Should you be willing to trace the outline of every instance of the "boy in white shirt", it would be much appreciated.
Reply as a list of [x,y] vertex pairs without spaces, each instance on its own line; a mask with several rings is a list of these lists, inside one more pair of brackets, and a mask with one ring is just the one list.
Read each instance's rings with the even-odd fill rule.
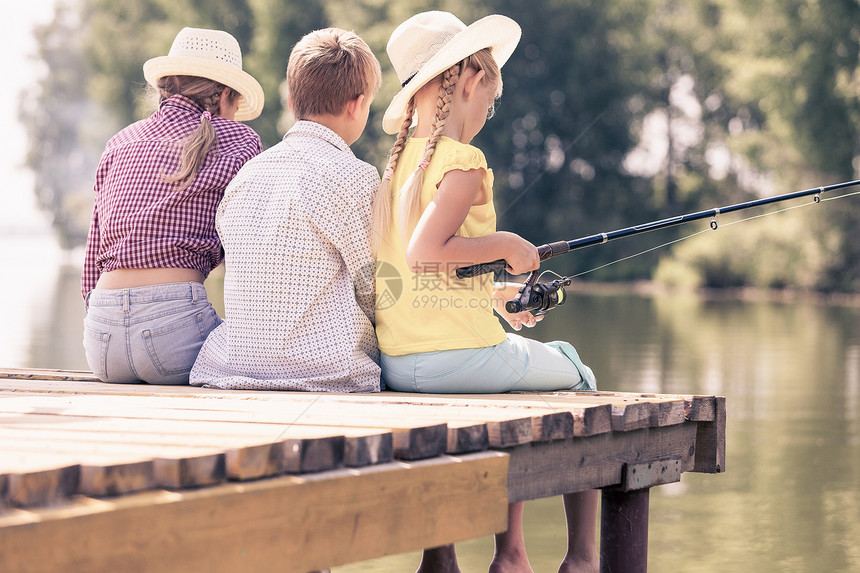
[[216,227],[224,248],[226,271],[224,289],[226,321],[209,335],[189,376],[192,385],[232,389],[264,389],[351,392],[380,391],[379,357],[374,329],[374,262],[371,250],[371,204],[380,179],[376,168],[356,158],[349,147],[365,129],[371,103],[381,83],[381,67],[367,44],[354,33],[329,27],[306,35],[293,48],[287,68],[288,104],[297,121],[280,143],[248,162],[229,185],[216,215]]

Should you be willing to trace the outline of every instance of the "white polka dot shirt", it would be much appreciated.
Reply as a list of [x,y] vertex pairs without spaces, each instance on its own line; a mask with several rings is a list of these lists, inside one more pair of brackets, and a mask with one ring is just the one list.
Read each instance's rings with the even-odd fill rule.
[[226,320],[208,336],[191,373],[190,384],[231,389],[268,389],[349,392],[380,391],[377,341],[374,330],[374,263],[370,248],[371,203],[380,180],[376,168],[356,158],[345,141],[328,128],[310,121],[298,121],[280,143],[245,164],[229,186],[216,214],[216,227],[225,251],[226,273],[224,291]]

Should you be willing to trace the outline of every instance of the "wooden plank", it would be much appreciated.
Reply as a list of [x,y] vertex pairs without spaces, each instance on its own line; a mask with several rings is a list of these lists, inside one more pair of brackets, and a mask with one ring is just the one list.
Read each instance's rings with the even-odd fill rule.
[[697,421],[714,421],[716,416],[717,408],[717,399],[713,396],[692,396],[688,398],[687,419]]
[[[385,463],[392,460],[390,431],[380,429],[373,429],[291,425],[287,426],[256,423],[194,421],[155,419],[124,419],[101,417],[30,414],[0,415],[0,435],[23,435],[27,433],[58,434],[57,438],[90,441],[109,441],[126,443],[179,444],[200,445],[225,448],[232,445],[275,442],[296,437],[302,449],[299,458],[300,466],[289,470],[300,473],[335,468],[314,457],[315,453],[341,456],[350,468],[373,463]],[[345,441],[343,447],[338,448],[340,452],[321,452],[313,440],[328,440],[332,438]],[[347,447],[353,448],[350,453],[345,452]]]
[[[25,505],[51,502],[71,493],[82,493],[97,496],[119,495],[149,489],[156,487],[153,458],[128,455],[121,459],[114,456],[60,452],[13,451],[4,447],[4,461],[11,461],[16,468],[2,472],[7,478],[8,483],[4,502],[11,505]],[[75,492],[70,492],[67,472],[72,472],[74,467],[79,468]]]
[[[335,468],[343,465],[344,439],[337,435],[259,443],[249,440],[224,439],[224,444],[217,444],[211,439],[187,436],[186,443],[178,443],[176,435],[134,435],[93,432],[87,433],[75,432],[67,434],[21,429],[4,429],[0,438],[0,448],[7,452],[45,452],[73,456],[84,465],[80,473],[80,493],[92,495],[107,495],[135,490],[123,489],[115,492],[107,486],[106,476],[116,474],[118,470],[111,472],[113,466],[129,464],[129,460],[152,460],[153,483],[149,487],[187,488],[210,485],[229,479],[242,481],[288,473],[305,473]],[[13,460],[2,460],[0,464],[0,472],[18,474],[22,473]],[[92,460],[92,454],[98,455],[98,461]]]
[[78,381],[101,382],[91,371],[62,370],[40,369],[30,369],[0,368],[0,378],[7,379],[30,380],[49,380]]
[[[225,447],[212,445],[178,444],[169,442],[131,443],[114,441],[107,435],[86,440],[63,439],[55,436],[24,432],[17,434],[7,431],[0,439],[0,447],[5,452],[31,452],[75,456],[84,464],[92,465],[105,464],[121,464],[139,460],[160,460],[164,466],[185,461],[187,468],[189,463],[200,462],[202,472],[219,465],[216,458],[224,455]],[[247,443],[238,448],[227,443],[228,451],[249,452],[265,452],[273,458],[276,468],[269,474],[257,473],[254,468],[235,465],[227,470],[231,479],[254,479],[287,471],[281,468],[298,466],[299,449],[291,447],[294,441],[285,441],[261,443]],[[219,481],[201,472],[201,483],[193,483],[188,485],[208,485]],[[14,463],[10,466],[5,459],[0,461],[0,471],[14,471],[16,467]],[[156,482],[155,485],[169,485]]]
[[574,418],[572,412],[564,411],[559,411],[532,417],[532,440],[540,442],[551,441],[572,438],[575,434],[575,427]]
[[622,484],[616,487],[623,491],[630,491],[640,489],[645,489],[656,486],[680,481],[682,472],[680,458],[666,458],[650,461],[624,465]]
[[490,446],[499,448],[510,447],[518,445],[531,443],[533,440],[533,426],[531,417],[520,417],[501,421],[487,422],[489,441]]
[[[274,413],[284,420],[296,421],[303,425],[318,423],[330,424],[334,418],[342,424],[368,424],[393,426],[396,454],[403,459],[418,459],[453,450],[458,453],[468,449],[486,448],[488,444],[498,447],[506,447],[534,441],[536,433],[539,440],[558,439],[573,436],[573,416],[566,412],[551,412],[519,417],[523,413],[516,408],[504,409],[466,408],[414,405],[407,406],[407,418],[402,417],[403,406],[334,401],[318,395],[314,400],[274,404],[258,401],[184,400],[180,403],[170,397],[127,397],[78,395],[59,398],[34,394],[15,393],[15,397],[37,410],[45,408],[68,415],[111,415],[117,417],[151,415],[163,418],[176,417],[175,407],[181,405],[186,410]],[[445,424],[446,438],[440,451],[436,442],[440,424]],[[0,411],[16,409],[14,404],[0,405]],[[389,413],[395,412],[396,419]]]
[[447,424],[441,422],[440,424],[428,425],[412,428],[392,429],[394,458],[405,460],[418,460],[437,456],[445,453],[447,446]]
[[454,455],[459,454],[486,450],[489,446],[489,438],[487,425],[483,423],[459,423],[455,421],[449,421],[447,427],[446,453]]
[[[471,395],[453,395],[435,396],[384,392],[379,394],[361,394],[351,395],[335,394],[325,395],[325,400],[342,400],[354,404],[386,402],[401,404],[418,401],[422,405],[445,405],[449,411],[452,404],[462,404],[471,409],[509,409],[508,402],[515,402],[518,408],[531,408],[547,411],[569,411],[574,417],[574,435],[582,436],[605,432],[611,429],[611,409],[607,417],[607,405],[594,402],[611,398],[615,401],[646,401],[657,406],[651,408],[647,422],[641,406],[632,408],[616,406],[614,419],[616,428],[628,430],[647,425],[675,424],[680,420],[678,396],[667,397],[630,393],[590,393],[562,392],[549,394]],[[223,398],[240,396],[244,400],[264,400],[268,403],[287,401],[315,401],[320,399],[319,395],[303,393],[277,392],[243,392],[208,390],[193,388],[175,389],[170,387],[171,396],[196,397],[203,395]],[[70,392],[84,384],[102,391],[107,387],[112,392],[126,392],[132,390],[144,396],[153,395],[152,387],[138,386],[116,389],[115,385],[56,382],[50,389],[64,388]],[[557,437],[542,430],[548,425],[532,417],[533,438],[552,439]],[[707,397],[693,397],[690,404],[693,415],[697,415],[694,404],[707,404]],[[447,450],[452,449],[457,442],[449,431]],[[503,432],[497,432],[495,444],[506,443],[500,440]],[[698,415],[707,415],[707,408],[699,408]],[[34,381],[25,386],[37,385]]]
[[[422,394],[395,392],[383,392],[354,397],[359,401],[404,406],[411,408],[418,406],[427,407],[444,408],[445,414],[485,420],[495,419],[492,410],[503,410],[510,419],[519,416],[531,418],[532,428],[532,441],[548,441],[573,437],[578,429],[575,420],[579,411],[560,408],[539,400],[520,399],[517,394]],[[352,395],[336,394],[330,399],[337,400],[352,400]],[[609,431],[608,414],[605,432]]]
[[[383,407],[399,406],[408,408],[410,412],[442,417],[447,420],[476,420],[498,425],[490,430],[500,441],[505,439],[500,437],[506,435],[511,439],[534,441],[548,441],[568,438],[574,436],[574,426],[573,417],[570,412],[542,405],[539,410],[532,404],[527,405],[508,401],[501,409],[498,403],[488,399],[489,395],[469,395],[464,399],[462,395],[415,394],[409,393],[383,392],[383,393],[363,395],[357,399],[363,403],[373,403]],[[354,401],[351,395],[336,394],[330,397],[329,401]],[[528,418],[531,430],[529,439],[523,428],[524,418]],[[497,441],[491,444],[495,447],[500,446],[501,442]],[[511,427],[504,426],[507,421],[511,421]]]
[[720,473],[725,471],[726,432],[726,402],[725,397],[716,397],[714,403],[714,420],[709,422],[702,422],[698,423],[697,445],[694,471],[708,473]]
[[[544,441],[573,436],[573,416],[566,412],[544,412],[536,413],[532,410],[521,411],[517,408],[480,408],[413,402],[407,405],[352,400],[352,394],[342,399],[323,394],[289,394],[287,400],[270,401],[213,399],[181,400],[166,396],[73,396],[41,398],[37,392],[32,394],[16,392],[15,398],[31,397],[26,402],[36,407],[48,407],[69,413],[68,409],[87,404],[101,412],[118,416],[116,406],[127,411],[133,403],[136,416],[143,408],[176,408],[275,413],[283,420],[297,421],[301,424],[330,424],[333,418],[346,425],[385,425],[396,431],[403,428],[404,421],[410,429],[422,423],[432,426],[444,423],[448,426],[447,434],[448,454],[487,449],[489,439],[494,446],[505,447],[535,440]],[[400,413],[406,407],[410,413],[405,421]],[[393,411],[396,416],[392,419],[388,413]],[[84,411],[74,409],[80,416]],[[318,411],[324,407],[322,417]]]
[[[546,397],[547,402],[556,407],[561,407],[565,404],[576,405],[580,407],[591,404],[609,404],[611,408],[611,431],[629,431],[657,425],[659,418],[657,411],[658,403],[654,400],[637,396],[633,397],[629,396],[620,397],[613,393],[604,394],[600,393],[577,393],[569,395],[555,393]],[[683,411],[683,401],[678,401],[679,407]],[[684,422],[682,416],[677,423]]]
[[649,427],[654,416],[655,405],[647,402],[632,402],[624,403],[612,404],[612,424],[611,426],[613,431],[630,431]]
[[[19,380],[2,380],[4,370],[0,369],[0,391],[37,391],[55,393],[70,393],[109,394],[161,396],[165,395],[197,397],[201,396],[249,398],[267,400],[304,396],[314,398],[318,393],[281,391],[237,390],[225,390],[184,386],[166,386],[142,384],[109,384],[97,382],[87,382],[86,373],[81,373],[81,381],[64,382],[63,378],[69,378],[67,371],[41,370],[18,370],[26,374],[18,376]],[[459,404],[479,405],[484,402],[497,405],[497,400],[523,401],[523,405],[550,407],[553,400],[573,401],[581,397],[613,397],[623,399],[645,398],[652,401],[688,399],[693,410],[713,408],[713,396],[699,395],[599,391],[595,392],[562,391],[550,392],[513,392],[505,394],[457,394],[435,395],[384,391],[377,393],[325,393],[326,398],[348,398],[352,401],[385,400],[400,403],[418,400],[422,402],[440,400],[450,404]],[[695,420],[710,421],[706,418],[694,417]],[[42,379],[38,377],[39,372],[46,374]]]
[[601,404],[599,405],[575,406],[569,406],[571,412],[574,418],[574,436],[579,437],[583,437],[611,432],[611,404]]
[[184,492],[148,492],[106,501],[88,500],[58,508],[10,512],[0,515],[0,570],[24,573],[39,571],[84,571],[91,572],[138,571],[181,572],[206,570],[214,573],[242,571],[299,573],[387,555],[447,544],[502,531],[507,526],[506,455],[492,451],[452,458],[447,456],[419,462],[386,464],[357,470],[337,470],[301,477],[282,477],[241,484],[228,484]]
[[[671,394],[605,393],[599,392],[592,396],[596,398],[611,397],[627,401],[645,401],[656,403],[659,408],[657,420],[653,425],[668,425],[679,423],[685,419],[692,421],[710,421],[714,420],[715,404],[715,396]],[[683,403],[683,417],[680,411]]]
[[171,458],[153,458],[153,465],[154,478],[158,487],[173,489],[181,489],[195,487],[201,487],[221,483],[228,474],[228,465],[225,454],[219,452],[213,454],[189,457]]
[[[526,393],[463,395],[422,395],[399,393],[382,393],[379,398],[397,403],[414,399],[424,402],[442,405],[453,403],[468,403],[471,408],[504,409],[512,408],[536,410],[550,414],[569,413],[573,417],[574,436],[588,436],[611,431],[611,407],[609,403],[579,402],[572,398],[541,393]],[[558,436],[544,436],[536,437],[533,441],[547,441],[558,438]],[[410,398],[400,398],[405,395]],[[536,435],[544,433],[539,431]]]
[[[454,407],[509,409],[513,406],[540,410],[542,414],[524,413],[522,414],[541,418],[533,420],[533,441],[543,441],[568,437],[562,433],[569,433],[569,421],[564,413],[570,411],[575,419],[583,417],[582,407],[571,410],[557,408],[539,400],[519,399],[514,395],[435,395],[393,392],[346,394],[329,393],[323,395],[316,393],[272,391],[234,391],[173,386],[157,387],[149,385],[122,385],[84,382],[68,383],[53,381],[31,381],[26,384],[0,381],[0,391],[18,391],[72,394],[82,392],[99,395],[167,396],[197,398],[201,397],[246,399],[271,403],[275,401],[314,402],[324,396],[326,401],[337,401],[351,404],[386,403],[414,406],[445,406],[447,411]],[[603,413],[601,405],[596,412],[585,412],[586,420],[581,424],[575,424],[575,435],[586,435],[610,430],[608,419],[609,413]],[[507,404],[499,404],[497,399],[505,396]],[[460,416],[463,421],[473,418]],[[454,418],[453,412],[449,411],[449,418]],[[484,413],[477,416],[483,420]],[[607,421],[603,425],[604,415]]]
[[670,400],[683,400],[685,403],[685,419],[692,421],[713,421],[715,413],[715,396],[709,395],[660,394],[639,394],[645,398],[656,399],[661,401]]
[[604,434],[555,442],[530,444],[504,450],[511,455],[508,482],[510,502],[541,498],[615,485],[622,482],[624,465],[648,460],[673,457],[679,459],[681,471],[693,470],[698,423],[687,422],[683,424]]
[[[155,485],[166,487],[189,487],[210,485],[226,478],[237,480],[257,479],[283,473],[296,473],[318,471],[340,467],[343,462],[344,441],[335,428],[311,438],[281,438],[274,441],[223,437],[217,440],[206,436],[167,434],[131,434],[103,432],[48,432],[22,428],[3,428],[0,432],[0,446],[5,451],[35,451],[78,455],[81,462],[86,462],[90,454],[98,454],[100,462],[110,465],[127,463],[128,459],[152,459],[154,464]],[[81,493],[106,494],[90,483],[88,476],[101,480],[102,473],[95,468],[96,463],[89,462],[81,474],[81,488],[88,488]],[[15,465],[8,467],[0,460],[0,471],[16,471]]]
[[686,402],[682,400],[677,401],[663,402],[658,402],[655,409],[652,413],[651,426],[663,426],[680,424],[687,420],[686,411]]
[[223,450],[215,447],[112,443],[107,441],[79,442],[48,437],[3,435],[0,439],[0,448],[5,454],[0,463],[0,473],[16,474],[23,480],[23,472],[19,468],[32,463],[27,455],[36,452],[47,462],[53,454],[56,458],[55,467],[77,463],[81,466],[77,492],[88,495],[116,495],[171,484],[162,484],[158,479],[180,470],[191,479],[190,485],[208,485],[223,480],[223,475],[213,475],[213,471],[223,466]]
[[56,458],[48,463],[46,459],[42,464],[36,464],[32,459],[30,467],[22,467],[18,473],[4,474],[0,475],[0,506],[12,506],[23,507],[53,503],[77,493],[80,476],[80,466],[76,461],[57,464]]
[[[574,435],[580,436],[589,435],[610,431],[611,426],[605,422],[606,413],[599,409],[595,411],[581,401],[577,402],[578,398],[616,398],[623,401],[644,400],[658,403],[657,411],[652,413],[651,425],[670,425],[679,422],[680,414],[677,400],[683,400],[686,419],[697,421],[713,421],[715,409],[713,396],[667,394],[650,394],[623,392],[601,392],[594,393],[585,392],[515,393],[500,395],[425,395],[391,392],[367,394],[331,394],[332,397],[357,401],[389,401],[399,403],[408,403],[420,400],[422,404],[443,403],[450,405],[466,403],[473,407],[478,406],[498,407],[500,399],[506,402],[517,401],[517,407],[535,407],[547,410],[558,409],[559,401],[563,401],[574,418]],[[44,390],[74,392],[81,391],[105,393],[126,393],[147,395],[168,393],[172,395],[198,395],[202,392],[220,395],[236,395],[236,391],[229,391],[183,387],[154,387],[147,385],[118,385],[78,382],[77,386],[49,381],[39,384],[33,382],[33,387],[40,387]],[[616,410],[616,426],[632,429],[641,425],[641,413]],[[255,395],[260,398],[268,400],[303,393],[277,392],[254,393],[256,392],[238,392],[243,396]],[[553,439],[564,439],[560,436],[535,433],[534,441],[545,441]],[[546,423],[535,422],[534,427],[539,431],[547,427]],[[11,387],[0,380],[0,391]],[[455,444],[457,439],[451,436],[448,441]],[[672,405],[666,405],[666,401],[671,401]],[[55,377],[61,378],[62,372]],[[87,384],[83,389],[80,384]],[[578,403],[579,407],[572,409]]]
[[[617,431],[626,431],[651,426],[663,426],[683,423],[686,418],[686,411],[687,405],[684,397],[672,395],[639,394],[633,393],[595,392],[597,393],[577,393],[567,394],[553,393],[545,398],[550,404],[556,404],[560,400],[578,404],[597,403],[609,403],[613,405],[612,420],[612,430]],[[646,421],[646,413],[649,417]]]
[[[344,434],[343,463],[349,467],[359,467],[375,463],[386,463],[393,460],[392,441],[390,431],[380,428],[362,428],[285,425],[251,422],[217,422],[186,420],[119,418],[49,414],[0,414],[0,434],[23,430],[43,433],[61,431],[65,440],[74,436],[78,439],[87,438],[87,433],[91,439],[141,443],[174,443],[218,446],[225,447],[229,444],[258,443],[277,441],[286,438],[327,438]],[[318,461],[307,459],[308,453],[303,451],[301,467],[297,471],[320,471],[309,467],[321,467]]]
[[[341,426],[378,429],[382,427],[391,432],[394,454],[401,459],[420,459],[444,453],[447,445],[447,425],[437,419],[424,424],[412,417],[404,419],[401,413],[384,418],[381,414],[358,404],[346,405],[338,409],[310,407],[307,403],[280,402],[275,404],[256,400],[190,399],[176,400],[170,397],[146,396],[122,396],[75,394],[59,396],[15,392],[12,399],[0,400],[0,413],[13,414],[52,414],[70,416],[111,417],[125,419],[157,419],[197,421],[270,423],[297,429],[296,433],[309,426],[324,426],[330,428],[334,422]],[[317,401],[325,396],[317,395]]]

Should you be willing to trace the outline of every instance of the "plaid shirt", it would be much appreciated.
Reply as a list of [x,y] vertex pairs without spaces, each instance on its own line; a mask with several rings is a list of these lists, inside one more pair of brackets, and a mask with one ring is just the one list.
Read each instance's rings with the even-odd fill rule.
[[177,171],[181,160],[180,142],[200,124],[203,109],[184,96],[177,95],[166,100],[154,114],[123,129],[109,141],[100,161],[95,180],[95,202],[89,231],[81,285],[84,298],[94,288],[101,274],[119,268],[186,268],[198,270],[205,276],[223,260],[223,251],[214,224],[215,212],[227,185],[245,162],[261,152],[260,137],[247,125],[213,116],[212,121],[217,137],[217,143],[190,185],[178,193],[179,182],[167,183],[162,176]]

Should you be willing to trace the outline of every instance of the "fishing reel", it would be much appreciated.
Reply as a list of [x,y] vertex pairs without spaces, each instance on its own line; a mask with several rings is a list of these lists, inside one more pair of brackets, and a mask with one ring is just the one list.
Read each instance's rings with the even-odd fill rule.
[[520,289],[516,298],[506,302],[505,307],[509,313],[528,311],[535,316],[544,315],[550,310],[564,304],[566,297],[565,286],[571,285],[571,279],[565,277],[549,282],[537,282],[537,273],[532,271]]

